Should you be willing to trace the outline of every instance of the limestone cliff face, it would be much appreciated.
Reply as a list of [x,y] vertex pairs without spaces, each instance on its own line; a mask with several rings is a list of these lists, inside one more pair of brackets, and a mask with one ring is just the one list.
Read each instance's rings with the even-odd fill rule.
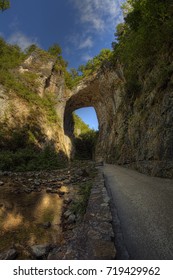
[[[61,72],[54,69],[55,65],[55,60],[42,53],[34,52],[27,58],[19,68],[15,70],[16,79],[21,79],[25,87],[28,87],[28,91],[24,96],[20,93],[15,91],[15,89],[7,90],[4,86],[0,85],[0,124],[2,131],[6,133],[8,138],[15,132],[23,131],[25,129],[31,136],[33,144],[43,149],[47,145],[51,145],[57,152],[61,152],[65,156],[70,157],[71,149],[71,142],[69,138],[64,135],[63,124],[63,111],[65,106],[65,102],[68,95],[68,91],[65,86],[64,78]],[[29,94],[31,90],[32,95]]]
[[[100,146],[104,160],[110,163],[117,163],[133,167],[140,171],[151,175],[158,176],[173,177],[173,131],[172,127],[173,119],[173,87],[172,89],[173,76],[171,76],[169,81],[162,88],[158,83],[151,91],[149,87],[152,73],[151,72],[143,83],[142,91],[136,96],[132,93],[127,93],[123,88],[123,84],[117,84],[117,88],[114,89],[111,95],[111,100],[106,104],[107,112],[107,122],[105,134],[105,139],[101,137],[98,146]],[[100,84],[101,92],[110,92],[111,85],[116,81],[114,77],[111,81],[106,78],[104,73],[100,78]],[[106,73],[109,77],[114,74]]]

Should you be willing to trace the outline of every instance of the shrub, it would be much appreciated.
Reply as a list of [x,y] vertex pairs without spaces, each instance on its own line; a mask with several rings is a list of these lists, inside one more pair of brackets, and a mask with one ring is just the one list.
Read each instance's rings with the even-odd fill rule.
[[58,153],[52,148],[48,146],[43,150],[39,150],[31,147],[27,147],[22,149],[18,149],[18,150],[14,152],[12,151],[1,151],[0,156],[0,170],[5,171],[26,171],[45,170],[49,170],[63,168],[67,166],[67,161],[63,153]]
[[87,182],[85,183],[80,185],[80,188],[79,193],[80,197],[79,200],[72,203],[71,210],[75,215],[80,214],[82,216],[85,214],[88,203],[88,202],[90,195],[92,186],[92,182]]

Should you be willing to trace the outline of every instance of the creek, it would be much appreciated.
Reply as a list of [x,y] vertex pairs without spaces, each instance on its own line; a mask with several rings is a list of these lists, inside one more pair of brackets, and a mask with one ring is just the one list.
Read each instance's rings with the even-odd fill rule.
[[[26,247],[31,246],[35,244],[56,244],[61,243],[63,238],[62,235],[61,219],[63,202],[62,198],[57,194],[48,193],[44,190],[36,192],[27,193],[23,192],[19,194],[10,191],[12,190],[8,187],[0,191],[0,251],[4,251],[15,245],[19,247]],[[66,191],[65,186],[62,191]]]
[[[52,247],[61,247],[69,236],[71,236],[71,231],[75,226],[80,218],[78,213],[73,214],[74,208],[71,207],[81,199],[81,190],[87,189],[89,183],[91,185],[92,176],[95,176],[95,172],[92,164],[80,163],[80,168],[78,165],[67,169],[51,171],[29,172],[17,173],[5,172],[0,175],[0,256],[12,248],[16,250],[18,254],[18,259],[34,259],[35,257],[32,252],[33,245],[49,245]],[[90,170],[88,174],[83,167],[84,165],[85,168],[90,166]],[[76,205],[81,205],[80,203]]]

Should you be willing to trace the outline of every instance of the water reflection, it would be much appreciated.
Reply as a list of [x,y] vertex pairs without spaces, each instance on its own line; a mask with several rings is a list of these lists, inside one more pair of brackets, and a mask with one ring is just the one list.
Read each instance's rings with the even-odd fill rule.
[[36,218],[38,222],[51,222],[58,225],[60,224],[60,215],[57,214],[60,213],[61,213],[62,203],[62,199],[60,199],[58,195],[54,194],[49,194],[45,193],[38,202],[34,210],[33,216]]
[[19,215],[21,214],[11,213],[7,213],[3,223],[2,224],[2,229],[6,231],[13,230],[17,227],[21,225],[23,222],[23,216]]
[[[0,251],[6,250],[15,244],[21,244],[27,246],[35,244],[50,243],[60,243],[62,240],[61,223],[62,203],[62,199],[56,194],[51,194],[44,191],[39,192],[33,192],[29,194],[25,193],[17,194],[12,193],[9,189],[4,191],[0,190]],[[45,229],[44,224],[49,222],[52,227]]]

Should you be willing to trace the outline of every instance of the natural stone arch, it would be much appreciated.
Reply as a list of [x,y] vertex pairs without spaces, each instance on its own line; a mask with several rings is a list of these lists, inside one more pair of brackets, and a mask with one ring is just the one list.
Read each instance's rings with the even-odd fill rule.
[[73,139],[73,131],[74,125],[73,123],[72,112],[78,109],[85,107],[94,107],[97,115],[99,127],[99,135],[96,147],[95,156],[96,161],[105,161],[109,160],[109,155],[111,155],[111,151],[114,144],[114,142],[116,146],[116,138],[115,140],[116,128],[113,123],[120,120],[116,120],[116,113],[119,108],[122,104],[123,92],[123,86],[124,80],[119,70],[119,68],[115,69],[103,69],[98,72],[94,74],[90,77],[83,79],[81,83],[75,88],[74,88],[66,102],[66,105],[64,111],[64,131],[67,136]]
[[94,76],[93,78],[87,79],[82,82],[73,90],[73,94],[71,96],[67,101],[66,104],[64,116],[64,130],[65,134],[71,138],[73,137],[73,133],[74,125],[73,121],[72,114],[75,110],[86,107],[92,107],[95,109],[98,121],[99,127],[99,134],[102,134],[103,130],[105,127],[104,123],[103,123],[106,118],[107,117],[104,117],[106,113],[106,109],[103,105],[102,98],[100,94],[100,89],[98,76]]

